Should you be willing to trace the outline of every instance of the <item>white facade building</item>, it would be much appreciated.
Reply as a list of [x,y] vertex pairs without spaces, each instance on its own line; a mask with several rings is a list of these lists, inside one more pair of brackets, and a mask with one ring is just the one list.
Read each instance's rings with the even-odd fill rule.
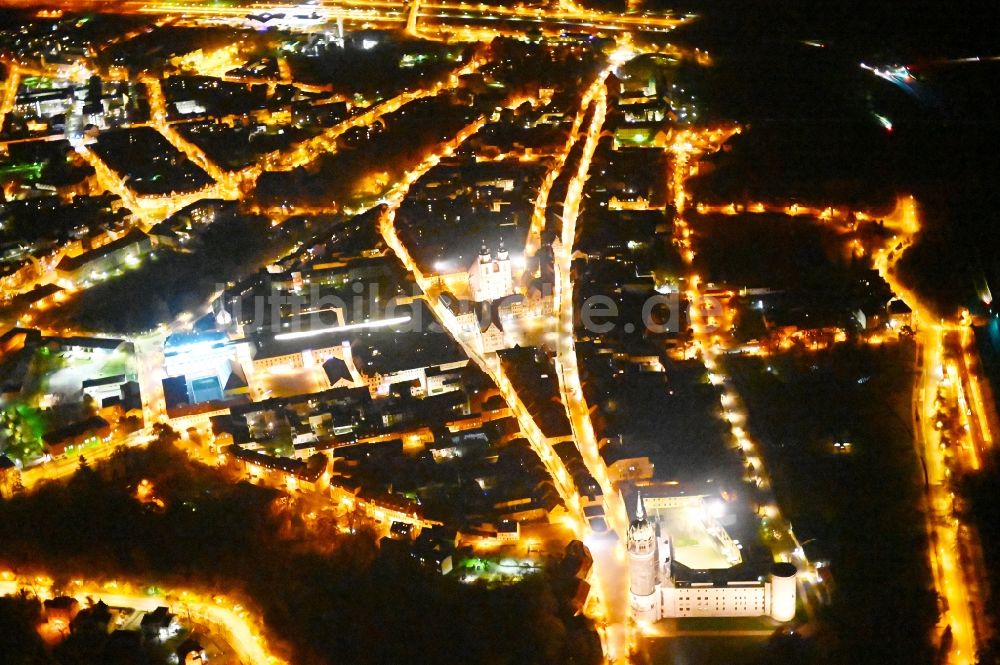
[[484,243],[476,260],[469,270],[469,283],[474,302],[482,302],[499,300],[514,293],[511,263],[509,255],[501,241],[495,259]]
[[670,536],[659,533],[659,529],[647,517],[641,494],[637,500],[636,516],[628,530],[627,541],[630,577],[630,607],[637,621],[651,623],[664,618],[707,617],[769,616],[781,622],[791,621],[795,617],[797,588],[795,567],[788,563],[776,563],[767,576],[759,579],[698,582],[683,581],[675,577],[672,558],[673,550]]

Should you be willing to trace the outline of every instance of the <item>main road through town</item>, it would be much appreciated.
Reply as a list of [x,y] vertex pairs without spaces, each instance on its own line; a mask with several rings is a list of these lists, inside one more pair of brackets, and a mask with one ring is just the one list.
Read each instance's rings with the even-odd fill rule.
[[[441,147],[437,153],[416,169],[386,197],[387,208],[381,218],[381,231],[387,244],[410,272],[423,291],[430,307],[451,335],[478,366],[494,380],[501,394],[517,418],[523,433],[548,471],[568,513],[567,525],[580,538],[594,545],[595,557],[590,579],[592,589],[585,610],[598,626],[607,662],[627,663],[630,649],[627,626],[626,586],[622,577],[622,562],[615,548],[608,548],[609,555],[604,555],[604,546],[596,542],[583,511],[580,493],[566,467],[507,377],[495,353],[483,353],[472,339],[462,332],[455,317],[440,299],[441,291],[436,279],[424,275],[400,239],[394,224],[396,212],[411,185],[438,162],[438,155],[450,154],[456,147],[484,124],[484,120],[449,144]],[[586,95],[582,103],[589,104],[593,95]],[[603,84],[599,103],[603,104]],[[510,103],[516,107],[522,100]]]
[[[931,309],[899,280],[895,264],[913,242],[920,229],[917,204],[913,197],[900,197],[895,210],[886,220],[886,226],[897,233],[892,246],[876,254],[875,266],[894,292],[911,307],[916,335],[918,376],[913,390],[913,410],[915,445],[922,464],[925,477],[925,512],[930,562],[936,590],[942,600],[940,628],[942,635],[950,629],[951,643],[942,643],[945,661],[951,665],[972,665],[977,662],[981,615],[973,610],[975,600],[986,587],[984,574],[974,562],[963,556],[963,540],[976,540],[971,525],[965,525],[953,511],[954,497],[949,478],[953,472],[972,472],[978,470],[985,447],[993,445],[990,433],[981,429],[990,419],[978,388],[979,377],[969,375],[973,367],[972,361],[962,357],[964,384],[975,386],[969,399],[960,399],[965,407],[963,411],[973,424],[959,442],[952,443],[958,451],[953,460],[954,468],[950,468],[942,446],[941,432],[936,428],[938,392],[949,375],[944,353],[946,336],[953,333],[963,338],[969,334],[964,325],[946,322],[932,315]],[[970,351],[963,340],[961,351],[963,355]],[[961,384],[952,387],[962,393]]]
[[573,438],[589,472],[601,487],[605,520],[617,538],[613,540],[595,540],[590,548],[596,564],[601,568],[602,590],[608,613],[607,642],[619,645],[619,649],[631,651],[635,646],[630,634],[628,591],[628,573],[625,550],[628,522],[626,511],[620,496],[611,483],[607,468],[601,455],[579,375],[574,332],[574,305],[571,260],[584,187],[605,119],[607,107],[607,91],[604,82],[606,71],[598,79],[583,101],[591,100],[592,115],[589,126],[582,128],[586,136],[576,173],[571,174],[563,207],[561,241],[555,250],[555,272],[556,352],[555,365],[561,396],[573,433]]

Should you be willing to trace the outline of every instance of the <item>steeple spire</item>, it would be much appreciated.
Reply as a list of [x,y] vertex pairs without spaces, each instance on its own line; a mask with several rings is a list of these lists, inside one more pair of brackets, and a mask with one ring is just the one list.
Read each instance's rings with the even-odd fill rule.
[[637,494],[637,499],[636,520],[645,520],[645,513],[644,506],[641,495],[641,490],[639,490]]

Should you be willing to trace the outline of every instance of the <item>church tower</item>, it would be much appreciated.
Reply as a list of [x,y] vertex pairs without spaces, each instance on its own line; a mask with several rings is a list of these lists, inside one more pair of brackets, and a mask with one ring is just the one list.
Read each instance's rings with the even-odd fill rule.
[[469,281],[474,302],[490,302],[500,300],[514,293],[512,271],[510,257],[501,239],[499,248],[495,257],[491,253],[484,240],[476,261],[469,271]]
[[514,293],[511,263],[509,255],[501,238],[499,244],[496,261],[497,267],[497,289],[501,293],[500,298],[505,297]]
[[640,492],[637,501],[636,518],[630,524],[627,535],[627,545],[629,561],[630,595],[630,605],[637,621],[655,622],[659,619],[660,609],[657,544],[653,526],[647,520]]

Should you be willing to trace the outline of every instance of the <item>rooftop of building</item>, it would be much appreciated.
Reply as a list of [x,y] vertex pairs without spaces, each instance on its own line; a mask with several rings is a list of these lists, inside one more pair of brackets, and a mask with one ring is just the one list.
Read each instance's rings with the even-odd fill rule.
[[123,384],[126,380],[126,376],[122,374],[93,379],[87,379],[82,382],[83,389],[105,386]]
[[69,272],[77,270],[92,262],[110,255],[120,250],[148,239],[147,234],[137,228],[130,231],[122,237],[100,247],[74,257],[64,257],[56,268],[61,271]]
[[42,437],[45,444],[50,445],[54,445],[92,431],[101,429],[110,425],[105,419],[99,416],[93,416],[86,419],[78,421],[62,427],[46,432]]

